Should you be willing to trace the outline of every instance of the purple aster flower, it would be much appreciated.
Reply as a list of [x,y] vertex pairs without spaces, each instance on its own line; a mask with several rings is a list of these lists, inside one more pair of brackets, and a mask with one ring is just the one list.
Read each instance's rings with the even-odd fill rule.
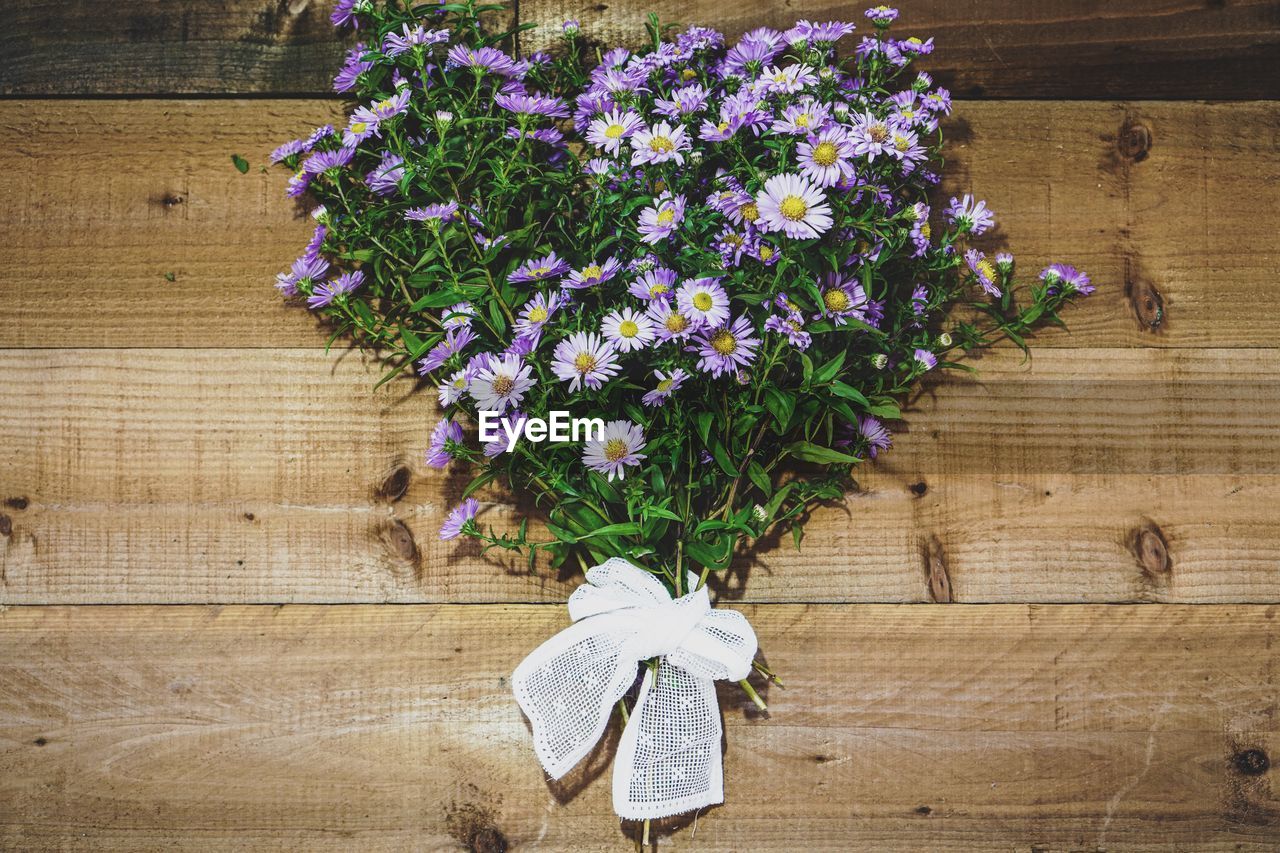
[[690,53],[697,51],[710,50],[724,46],[724,35],[714,29],[692,25],[690,28],[676,37],[676,47],[683,52]]
[[430,226],[436,226],[453,223],[459,219],[459,204],[452,200],[444,203],[437,203],[422,207],[407,209],[404,214],[404,218],[409,221],[422,222]]
[[566,281],[562,283],[562,288],[570,290],[592,288],[612,279],[621,271],[621,265],[613,256],[601,263],[593,262],[579,269],[571,271],[568,275]]
[[427,46],[449,42],[449,30],[425,30],[421,25],[411,28],[407,22],[402,27],[402,35],[390,32],[385,38],[383,48],[386,55],[392,57],[398,56],[418,46]]
[[855,279],[846,279],[837,273],[827,273],[824,277],[821,288],[822,302],[821,311],[814,319],[825,317],[829,318],[838,326],[846,325],[849,318],[863,322],[867,322],[866,313],[868,302],[866,294],[860,283]]
[[284,143],[271,152],[269,159],[272,164],[278,164],[305,151],[303,141],[299,139],[295,139]]
[[914,288],[911,297],[911,308],[913,313],[917,318],[923,316],[927,309],[929,300],[929,292],[926,286],[922,284],[917,284]]
[[622,142],[633,134],[637,128],[643,126],[643,119],[636,113],[631,111],[621,112],[615,109],[605,113],[602,117],[592,120],[587,130],[586,138],[588,142],[616,156],[619,152]]
[[855,153],[873,162],[878,155],[891,151],[893,143],[892,139],[893,131],[888,122],[868,112],[852,117],[852,136]]
[[661,370],[655,370],[653,374],[658,381],[656,387],[643,395],[642,401],[644,405],[651,407],[659,407],[665,404],[672,394],[679,389],[688,377],[687,372],[679,367],[669,372],[665,372]]
[[337,135],[335,129],[331,124],[327,124],[315,129],[304,142],[304,150],[309,152],[315,148],[321,141]]
[[853,23],[832,21],[823,23],[815,23],[805,20],[801,20],[790,30],[784,36],[786,42],[792,43],[798,39],[803,39],[810,42],[822,45],[832,44],[845,36],[853,33],[857,29]]
[[892,445],[891,434],[877,418],[868,415],[859,417],[856,423],[848,425],[843,428],[845,435],[834,443],[838,447],[848,447],[857,442],[860,446],[864,446],[869,457],[874,460],[879,452],[887,449]]
[[638,230],[642,241],[651,245],[667,240],[677,230],[684,220],[686,200],[683,195],[673,196],[669,193],[663,193],[657,200],[656,206],[650,206],[641,211],[638,221]]
[[602,321],[601,332],[604,338],[618,351],[624,353],[642,349],[652,343],[656,336],[654,326],[648,315],[629,307],[625,307],[619,310],[615,310],[606,315]]
[[1049,286],[1049,293],[1056,293],[1059,285],[1067,292],[1074,291],[1086,296],[1093,293],[1095,288],[1091,283],[1090,276],[1070,265],[1056,263],[1047,267],[1041,272],[1039,277]]
[[952,198],[950,205],[946,211],[947,219],[962,233],[970,233],[976,236],[983,233],[993,226],[995,222],[994,216],[983,200],[975,200],[971,194],[965,194],[962,199]]
[[633,153],[631,163],[635,165],[673,161],[678,165],[684,165],[684,152],[690,150],[691,145],[683,125],[678,124],[674,127],[665,122],[660,122],[652,127],[638,130],[629,138]]
[[[323,257],[308,252],[294,261],[289,274],[285,278],[278,277],[277,286],[285,295],[297,295],[300,286],[305,293],[324,280],[329,270],[329,263]],[[285,286],[286,279],[289,283]]]
[[667,300],[655,299],[649,303],[646,312],[653,321],[658,340],[663,343],[673,340],[686,340],[698,326],[690,317],[680,311],[678,307]]
[[704,329],[696,333],[687,351],[696,353],[700,358],[698,368],[716,377],[749,367],[754,360],[760,341],[755,335],[755,331],[746,316],[740,316],[732,322],[717,328]]
[[920,257],[927,251],[931,244],[931,228],[929,222],[931,211],[929,206],[921,201],[913,205],[911,209],[912,224],[910,234],[914,247],[913,257]]
[[531,116],[537,115],[558,118],[567,118],[570,114],[568,105],[559,98],[536,93],[513,92],[496,95],[494,101],[498,106],[511,112],[522,115]]
[[995,261],[998,269],[1006,275],[1011,274],[1013,270],[1015,262],[1014,256],[1007,252],[1000,252],[995,255]]
[[702,84],[693,83],[673,91],[669,98],[657,98],[654,102],[654,110],[660,114],[676,119],[701,111],[707,103],[708,91]]
[[769,178],[756,199],[763,231],[783,231],[787,236],[799,239],[816,238],[829,229],[833,223],[830,207],[823,192],[807,178],[798,174],[781,174]]
[[865,15],[872,23],[878,27],[886,27],[898,18],[898,10],[884,5],[880,5],[866,10]]
[[509,353],[501,358],[489,358],[488,366],[478,370],[469,387],[468,391],[479,411],[492,411],[500,413],[518,406],[527,391],[537,383],[532,377],[532,366],[523,363],[520,357]]
[[314,176],[304,170],[300,170],[289,178],[286,189],[286,196],[292,198],[298,198],[307,192]]
[[570,271],[571,267],[567,262],[559,258],[553,250],[548,255],[540,259],[531,260],[520,266],[508,276],[508,281],[512,283],[519,283],[541,281],[557,278]]
[[422,376],[427,376],[446,362],[453,355],[459,352],[469,344],[476,339],[476,334],[468,326],[448,331],[444,339],[434,346],[427,355],[419,364],[418,373]]
[[951,109],[951,99],[949,90],[940,87],[934,91],[926,94],[921,101],[924,108],[936,113],[949,114]]
[[909,174],[917,164],[924,160],[927,154],[925,148],[919,144],[919,140],[917,134],[909,130],[899,128],[892,131],[890,146],[886,149],[888,154],[902,163],[904,174]]
[[741,75],[745,72],[759,69],[772,60],[785,48],[782,34],[766,28],[761,28],[745,34],[739,42],[727,52],[721,69],[724,74]]
[[806,87],[816,84],[818,80],[817,76],[809,66],[801,64],[795,64],[782,68],[775,65],[764,70],[760,79],[767,87],[768,92],[783,94],[793,94],[801,91]]
[[451,540],[459,536],[475,517],[479,508],[479,501],[474,498],[467,498],[458,506],[451,510],[441,528],[440,535],[440,540]]
[[914,364],[926,371],[933,369],[937,363],[937,358],[933,353],[927,350],[917,348],[914,350],[913,357]]
[[779,310],[765,321],[765,330],[785,335],[791,345],[802,351],[807,349],[812,344],[812,336],[804,330],[803,317],[798,305],[791,301],[785,293],[780,293],[774,300],[774,307]]
[[511,57],[493,47],[474,48],[459,44],[450,48],[447,55],[449,67],[467,67],[477,74],[489,72],[504,76],[510,76],[515,71],[515,64]]
[[441,325],[446,329],[470,327],[475,314],[475,307],[469,302],[464,301],[456,304],[444,310],[441,316]]
[[855,155],[853,143],[843,127],[834,125],[797,144],[797,159],[800,165],[802,174],[811,179],[820,187],[831,187],[854,176],[854,167],[850,161]]
[[782,115],[772,123],[771,130],[775,133],[804,136],[815,132],[822,128],[831,117],[827,108],[811,98],[806,98],[799,103],[784,108]]
[[984,254],[975,249],[969,249],[964,256],[966,263],[976,280],[987,294],[997,298],[1001,296],[1001,291],[997,283],[998,273],[991,261],[987,260]]
[[363,43],[359,43],[347,52],[343,66],[334,78],[333,85],[336,92],[349,92],[355,88],[360,75],[374,67],[375,62],[362,59],[367,54],[367,46]]
[[933,52],[934,46],[934,38],[923,40],[913,36],[906,39],[897,41],[896,45],[901,52],[922,55],[927,55]]
[[330,16],[331,22],[337,28],[348,24],[358,29],[360,23],[357,15],[369,11],[368,0],[337,0],[335,7]]
[[330,305],[335,299],[352,293],[363,284],[363,273],[357,269],[343,274],[329,282],[322,282],[316,283],[307,301],[308,308],[315,309]]
[[703,277],[686,281],[676,292],[676,304],[682,314],[687,317],[698,327],[718,328],[729,320],[729,296],[716,278]]
[[576,19],[567,19],[562,24],[562,32],[566,37],[573,38],[580,34],[580,22]]
[[313,176],[328,172],[335,173],[351,162],[355,152],[354,148],[344,147],[336,150],[316,152],[307,158],[302,165],[302,171]]
[[630,284],[628,288],[629,293],[645,301],[656,300],[670,300],[673,296],[673,290],[678,277],[674,271],[664,267],[658,267],[644,273],[635,281]]
[[446,407],[457,403],[468,390],[477,370],[469,366],[454,372],[447,381],[439,385],[437,391],[440,405]]
[[729,226],[725,226],[714,239],[711,247],[720,254],[722,263],[727,269],[739,265],[744,255],[751,254],[753,240],[757,243],[759,238],[748,233],[742,233]]
[[620,370],[613,347],[602,341],[598,334],[581,332],[576,332],[558,344],[553,353],[552,370],[558,379],[569,382],[569,391],[576,391],[581,385],[596,391],[607,380],[616,375]]
[[600,439],[587,441],[584,448],[583,457],[584,464],[589,468],[603,474],[607,474],[609,480],[625,478],[625,467],[639,465],[641,460],[646,458],[645,454],[638,452],[645,448],[646,444],[644,433],[640,426],[629,421],[618,420],[606,423]]
[[518,335],[528,339],[534,348],[541,336],[542,329],[560,305],[560,297],[554,293],[550,295],[539,293],[525,303],[519,312],[514,328]]
[[433,430],[429,446],[425,455],[425,461],[428,466],[436,468],[445,468],[454,457],[450,448],[450,444],[462,444],[464,437],[462,427],[454,421],[446,418],[440,421]]
[[378,195],[387,196],[397,193],[399,189],[399,183],[405,175],[404,158],[390,152],[384,152],[381,161],[378,166],[366,175],[366,184],[372,192]]

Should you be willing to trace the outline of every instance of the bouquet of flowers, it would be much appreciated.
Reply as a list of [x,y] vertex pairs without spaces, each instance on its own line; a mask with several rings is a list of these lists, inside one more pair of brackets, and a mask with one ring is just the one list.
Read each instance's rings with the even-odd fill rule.
[[[712,680],[737,679],[749,693],[757,639],[739,613],[712,610],[705,584],[744,547],[773,531],[790,529],[799,548],[806,515],[817,503],[841,498],[855,466],[889,448],[900,401],[929,371],[958,367],[962,355],[1002,339],[1021,347],[1036,324],[1059,324],[1063,304],[1092,290],[1087,274],[1057,263],[1019,285],[1011,254],[988,256],[968,242],[995,224],[985,203],[970,196],[935,200],[949,93],[908,68],[934,41],[890,36],[896,10],[877,6],[855,23],[801,21],[789,30],[756,29],[731,45],[717,31],[697,26],[672,35],[651,16],[645,46],[597,46],[569,20],[555,51],[519,55],[518,32],[489,32],[483,22],[501,6],[339,0],[332,20],[359,33],[334,86],[356,102],[348,124],[283,144],[271,157],[291,170],[287,193],[317,199],[315,236],[276,285],[376,354],[389,368],[383,382],[412,369],[434,387],[444,414],[431,433],[426,465],[466,465],[475,475],[440,536],[472,536],[486,547],[579,562],[588,578],[569,601],[575,624],[529,656],[512,680],[545,768],[559,777],[594,746],[615,707],[628,720],[615,764],[614,801],[622,817],[647,820],[721,801],[720,722]],[[494,481],[535,494],[546,534],[486,527],[474,492]],[[641,672],[638,699],[626,704]]]

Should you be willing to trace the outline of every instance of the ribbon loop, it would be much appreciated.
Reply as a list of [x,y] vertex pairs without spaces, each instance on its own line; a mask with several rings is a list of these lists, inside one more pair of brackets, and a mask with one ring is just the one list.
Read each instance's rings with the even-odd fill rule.
[[574,623],[536,648],[516,669],[512,681],[515,697],[532,724],[535,750],[544,768],[554,778],[560,778],[589,752],[602,735],[615,704],[634,683],[639,662],[658,657],[657,668],[648,670],[618,748],[614,769],[614,807],[619,815],[630,820],[663,817],[722,802],[721,725],[714,685],[715,679],[743,679],[749,674],[757,646],[755,634],[740,612],[713,610],[705,587],[673,600],[656,577],[617,557],[587,571],[587,583],[575,590],[568,604]]

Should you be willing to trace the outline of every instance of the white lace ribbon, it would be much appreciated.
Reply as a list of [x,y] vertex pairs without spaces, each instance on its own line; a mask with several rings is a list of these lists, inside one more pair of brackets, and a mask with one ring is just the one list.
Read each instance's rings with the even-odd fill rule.
[[722,732],[714,679],[741,680],[749,675],[758,641],[746,618],[736,611],[713,610],[705,587],[674,600],[656,577],[618,557],[587,571],[587,582],[572,593],[568,605],[573,624],[536,648],[515,670],[512,681],[515,697],[532,724],[534,747],[545,770],[557,780],[588,754],[601,737],[616,703],[634,683],[639,662],[659,657],[657,670],[647,670],[637,701],[620,740],[613,770],[613,804],[620,817],[639,820],[670,816],[724,801],[720,745]]

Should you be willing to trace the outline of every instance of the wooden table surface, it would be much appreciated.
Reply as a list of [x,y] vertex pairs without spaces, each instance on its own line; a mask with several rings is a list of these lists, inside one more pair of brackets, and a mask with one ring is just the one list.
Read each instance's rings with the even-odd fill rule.
[[[0,351],[0,849],[628,849],[635,830],[611,814],[607,748],[565,784],[546,784],[507,679],[524,653],[562,626],[571,579],[525,573],[434,537],[459,485],[421,464],[434,405],[405,385],[371,393],[377,371],[356,352],[324,354],[323,333],[305,312],[281,307],[270,282],[307,237],[307,220],[282,194],[283,174],[259,169],[273,143],[342,111],[326,89],[344,45],[331,36],[325,4],[296,0],[13,1],[0,31]],[[927,66],[960,97],[949,130],[948,190],[982,193],[1000,215],[1001,235],[1029,267],[1061,258],[1091,271],[1099,293],[1069,313],[1071,331],[1043,333],[1031,364],[1005,349],[983,358],[978,377],[949,377],[916,400],[893,452],[862,472],[860,490],[813,519],[802,553],[780,546],[740,562],[717,588],[725,605],[744,608],[787,689],[768,690],[769,718],[758,716],[736,687],[723,689],[728,803],[659,836],[659,848],[709,850],[1280,850],[1280,442],[1280,1],[1148,0],[1085,3],[903,0],[902,28],[939,39]],[[577,18],[614,39],[637,40],[644,10],[737,33],[756,25],[860,15],[862,6],[812,0],[728,6],[715,0],[522,0],[522,20]],[[494,519],[519,516],[497,493]]]

